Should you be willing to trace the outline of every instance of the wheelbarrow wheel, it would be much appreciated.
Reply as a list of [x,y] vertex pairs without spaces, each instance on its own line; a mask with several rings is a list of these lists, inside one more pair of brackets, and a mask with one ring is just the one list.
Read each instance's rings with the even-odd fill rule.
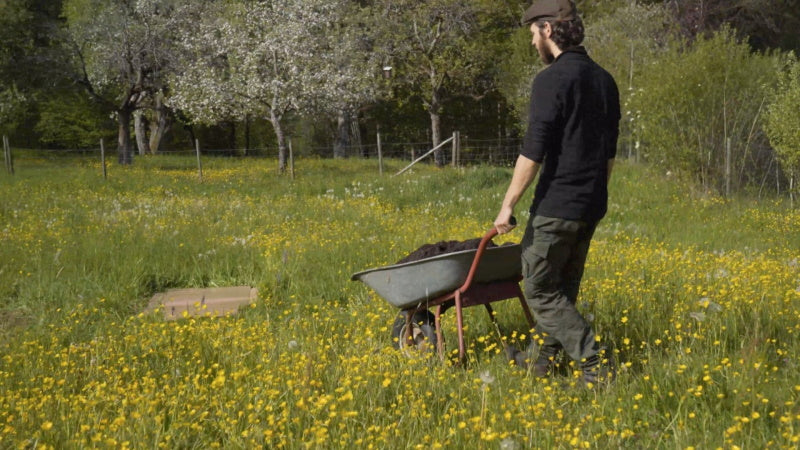
[[415,313],[412,319],[411,324],[412,328],[411,332],[412,342],[407,342],[406,335],[406,319],[408,312],[404,311],[399,313],[392,327],[392,341],[397,348],[407,354],[409,350],[415,350],[422,353],[435,352],[437,345],[437,341],[435,329],[435,319],[433,314],[427,310],[422,310]]

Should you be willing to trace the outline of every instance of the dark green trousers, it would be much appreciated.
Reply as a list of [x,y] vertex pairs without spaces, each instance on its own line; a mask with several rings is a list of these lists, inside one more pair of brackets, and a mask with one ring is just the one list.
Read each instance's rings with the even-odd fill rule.
[[522,251],[523,286],[524,295],[537,321],[536,329],[537,333],[546,333],[542,350],[553,354],[562,348],[574,361],[578,362],[597,354],[599,347],[595,340],[595,334],[590,325],[576,309],[576,302],[590,244],[596,225],[592,223],[539,216],[532,216],[529,220],[521,243]]

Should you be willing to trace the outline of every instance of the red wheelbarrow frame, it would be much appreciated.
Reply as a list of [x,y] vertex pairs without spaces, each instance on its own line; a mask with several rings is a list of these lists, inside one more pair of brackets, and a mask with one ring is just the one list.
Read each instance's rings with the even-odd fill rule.
[[440,358],[444,360],[444,341],[441,326],[441,316],[443,312],[454,306],[456,310],[459,351],[459,363],[463,363],[465,358],[465,346],[463,328],[463,308],[480,305],[484,305],[493,323],[497,325],[496,318],[490,304],[494,302],[514,298],[518,298],[531,329],[536,325],[528,305],[519,286],[519,282],[522,278],[521,274],[513,279],[494,281],[487,283],[473,283],[474,277],[489,241],[498,234],[494,226],[482,237],[473,260],[465,282],[458,288],[452,292],[410,308],[402,309],[406,313],[405,340],[408,345],[413,345],[413,339],[411,323],[415,314],[420,311],[429,310],[435,307],[435,329],[437,341],[437,350]]

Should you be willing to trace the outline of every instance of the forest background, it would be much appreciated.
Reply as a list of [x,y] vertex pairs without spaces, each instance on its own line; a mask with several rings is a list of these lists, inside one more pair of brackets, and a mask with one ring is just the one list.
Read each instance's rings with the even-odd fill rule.
[[[0,0],[0,131],[15,148],[64,150],[98,147],[99,139],[116,143],[119,163],[132,164],[134,156],[192,149],[196,141],[229,154],[277,157],[279,170],[285,169],[288,137],[293,139],[295,154],[329,157],[367,156],[377,133],[394,142],[420,143],[431,149],[455,131],[473,140],[517,147],[524,132],[531,79],[542,68],[530,43],[529,31],[517,23],[528,2],[509,0],[356,1],[342,0],[217,1],[199,0]],[[623,112],[620,155],[691,175],[706,188],[726,195],[734,191],[796,192],[795,179],[800,170],[800,70],[795,53],[800,45],[800,13],[793,0],[685,0],[651,1],[614,0],[601,2],[577,1],[587,27],[585,43],[591,56],[614,75],[622,94]],[[445,152],[435,153],[436,164],[445,164]],[[482,148],[465,148],[465,152],[484,152]]]

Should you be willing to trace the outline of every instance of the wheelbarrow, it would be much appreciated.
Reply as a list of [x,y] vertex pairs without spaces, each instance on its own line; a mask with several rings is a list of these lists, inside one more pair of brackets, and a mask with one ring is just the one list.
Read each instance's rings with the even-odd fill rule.
[[351,280],[361,280],[391,304],[401,310],[391,332],[401,350],[413,346],[422,349],[434,345],[441,359],[445,357],[444,341],[441,326],[441,315],[452,306],[456,308],[459,357],[459,364],[464,362],[466,352],[463,329],[463,309],[471,306],[484,305],[495,327],[499,329],[491,303],[517,297],[530,327],[534,328],[534,319],[518,284],[521,279],[521,246],[517,244],[486,248],[491,240],[498,233],[493,226],[482,238],[477,249],[454,252],[435,256],[415,261],[362,271],[352,275]]

